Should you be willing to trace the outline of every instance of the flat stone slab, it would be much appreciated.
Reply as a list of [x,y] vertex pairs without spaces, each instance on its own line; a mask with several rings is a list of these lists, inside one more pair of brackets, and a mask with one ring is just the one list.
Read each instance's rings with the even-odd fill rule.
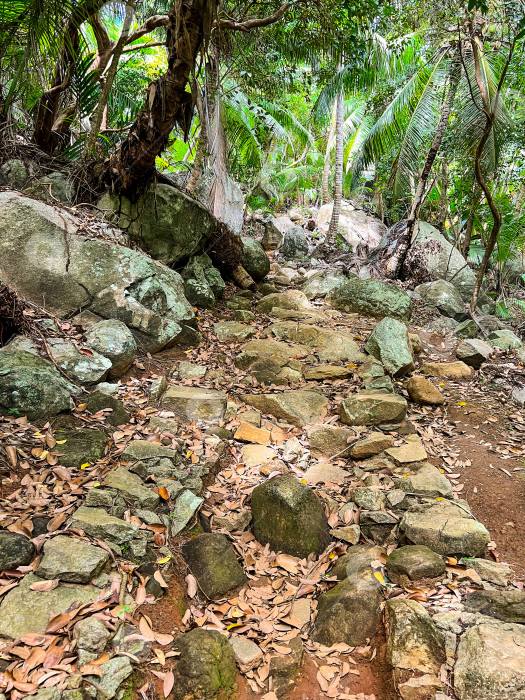
[[395,482],[396,487],[401,489],[405,492],[424,496],[445,497],[450,497],[452,494],[452,484],[437,468],[430,464],[426,463],[414,473],[403,476]]
[[225,535],[217,533],[205,533],[186,542],[183,546],[183,556],[203,593],[208,599],[216,599],[224,597],[227,593],[244,584],[247,580],[242,568],[238,561],[232,546]]
[[164,394],[161,400],[162,409],[173,411],[178,418],[186,422],[200,421],[207,423],[216,423],[221,421],[226,410],[227,396],[224,392],[216,390],[185,386],[171,386]]
[[57,432],[55,436],[57,440],[62,444],[57,444],[57,449],[61,454],[59,458],[60,464],[66,467],[79,467],[85,463],[93,463],[104,457],[105,453],[105,448],[109,441],[108,437],[104,430],[79,429],[81,430],[62,430]]
[[257,395],[245,394],[241,395],[241,400],[265,414],[268,414],[286,421],[300,427],[322,421],[328,406],[328,401],[324,395],[315,391],[300,389],[277,394],[261,394]]
[[397,466],[403,467],[427,460],[427,454],[425,449],[419,440],[415,439],[409,441],[405,444],[398,447],[387,448],[385,453],[387,458],[391,460]]
[[28,565],[31,561],[34,553],[34,547],[31,541],[24,535],[7,531],[0,531],[0,571],[7,569],[15,569],[20,566]]
[[320,483],[326,483],[342,484],[347,480],[351,478],[351,473],[348,471],[337,466],[324,462],[320,462],[312,466],[305,472],[305,478],[308,484],[314,485]]
[[455,381],[461,381],[471,379],[474,375],[474,370],[463,362],[459,361],[454,362],[426,362],[421,367],[421,372],[426,375],[441,378],[446,378]]
[[171,514],[171,535],[175,536],[180,533],[189,522],[197,510],[203,502],[204,499],[195,495],[189,490],[184,490],[177,498],[175,505]]
[[443,558],[424,545],[408,545],[394,550],[387,559],[386,566],[389,578],[394,582],[415,581],[438,578],[444,574],[446,570],[446,566]]
[[304,376],[306,380],[318,380],[320,381],[342,379],[350,377],[353,373],[353,369],[342,366],[325,364],[327,365],[319,365],[306,370]]
[[342,422],[348,425],[364,426],[385,424],[392,423],[399,423],[405,419],[407,408],[407,401],[401,396],[396,394],[376,393],[359,393],[349,397],[343,401],[339,408],[340,417]]
[[43,634],[51,617],[66,612],[73,606],[79,606],[86,603],[94,602],[100,594],[100,589],[90,586],[62,584],[50,591],[34,591],[30,589],[31,584],[46,580],[38,577],[33,574],[27,574],[17,587],[8,592],[5,596],[0,606],[0,637],[15,639],[29,633]]
[[346,361],[352,363],[362,363],[368,358],[360,349],[353,335],[345,332],[324,328],[320,325],[303,324],[286,321],[274,324],[266,330],[281,340],[285,340],[303,345],[311,352],[315,352],[322,362],[335,362]]
[[256,334],[256,330],[254,327],[248,326],[237,321],[223,321],[214,324],[213,328],[216,336],[222,342],[234,342],[245,341]]
[[262,465],[276,457],[276,453],[273,448],[261,445],[249,444],[242,448],[242,460],[247,467],[252,467]]
[[52,580],[56,579],[71,583],[90,583],[102,570],[109,559],[109,554],[100,548],[72,537],[59,535],[47,541],[44,545],[42,558],[36,572],[39,577]]
[[159,504],[159,496],[144,485],[140,477],[121,466],[111,471],[104,480],[103,485],[118,491],[125,501],[141,508],[153,509]]
[[349,455],[355,459],[366,459],[381,453],[394,445],[394,440],[392,436],[377,432],[372,432],[364,438],[352,444],[349,448]]
[[460,554],[466,556],[475,557],[481,554],[490,540],[490,535],[484,526],[474,519],[466,507],[462,508],[463,502],[459,504],[451,501],[445,501],[428,504],[424,504],[410,508],[403,517],[400,523],[400,530],[411,543],[425,545],[439,554],[446,555],[453,555]]
[[107,514],[102,508],[94,508],[82,506],[75,511],[72,517],[71,526],[81,529],[85,532],[93,537],[119,545],[127,543],[135,537],[139,531],[137,527],[123,520]]
[[[167,458],[173,461],[178,460],[179,455],[176,451],[157,442],[146,440],[134,440],[130,442],[122,453],[121,458],[128,461],[155,459],[160,458]],[[173,423],[173,430],[177,430],[177,424]]]

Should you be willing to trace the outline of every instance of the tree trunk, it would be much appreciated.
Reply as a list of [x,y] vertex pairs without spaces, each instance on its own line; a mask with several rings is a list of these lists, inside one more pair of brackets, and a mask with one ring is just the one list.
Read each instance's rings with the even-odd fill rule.
[[322,184],[322,200],[323,204],[328,203],[331,199],[329,191],[329,182],[331,159],[331,152],[336,129],[336,118],[335,109],[334,109],[331,117],[329,134],[328,135],[325,153],[325,158],[323,167]]
[[525,182],[522,182],[517,196],[514,205],[514,213],[518,216],[520,215],[523,204],[525,200]]
[[449,181],[447,164],[443,161],[442,165],[441,188],[436,219],[436,226],[442,234],[444,231],[448,208],[447,201],[448,181]]
[[215,11],[215,0],[180,0],[170,12],[167,28],[168,71],[148,87],[145,104],[132,127],[126,140],[110,158],[108,176],[112,190],[135,199],[139,191],[154,176],[155,160],[165,147],[172,130],[177,122],[186,130],[189,124],[193,110],[191,95],[186,90],[189,79],[194,70],[197,56],[202,46],[208,40]]
[[452,106],[461,74],[459,57],[457,54],[452,63],[449,81],[449,88],[445,98],[435,134],[433,139],[424,165],[418,183],[407,222],[404,236],[396,252],[389,261],[386,269],[387,275],[393,278],[397,277],[404,263],[408,251],[414,240],[415,225],[423,202],[425,190],[431,170],[440,148],[449,120]]
[[205,158],[208,147],[208,139],[207,116],[203,102],[200,89],[196,81],[193,82],[194,98],[196,102],[199,116],[200,129],[197,144],[193,165],[186,187],[186,191],[192,194],[203,171]]
[[336,108],[335,129],[336,146],[335,163],[335,177],[334,200],[333,209],[328,232],[323,247],[328,248],[335,240],[339,227],[339,222],[342,200],[343,171],[344,149],[344,89],[342,88],[337,98]]
[[82,24],[93,15],[105,4],[106,0],[86,0],[75,11],[68,22],[63,37],[61,54],[56,66],[50,88],[43,93],[39,104],[33,137],[37,146],[47,153],[52,153],[61,141],[61,134],[54,131],[54,126],[57,119],[59,107],[63,93],[68,87],[73,75],[79,46],[79,31]]
[[471,205],[463,233],[463,237],[460,246],[460,251],[465,259],[468,260],[468,256],[471,243],[475,214],[476,210],[479,205],[482,193],[476,185],[476,190],[474,199]]
[[125,17],[120,37],[112,54],[111,63],[104,81],[102,87],[98,103],[95,111],[91,128],[86,140],[83,155],[84,160],[89,158],[95,146],[104,118],[111,90],[116,76],[121,55],[129,35],[133,18],[135,0],[127,0],[126,5]]

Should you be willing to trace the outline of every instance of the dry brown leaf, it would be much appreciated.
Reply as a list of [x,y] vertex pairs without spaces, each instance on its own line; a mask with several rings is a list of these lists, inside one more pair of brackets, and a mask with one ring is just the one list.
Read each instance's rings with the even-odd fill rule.
[[186,583],[187,587],[187,593],[190,598],[194,598],[197,594],[198,588],[197,582],[195,578],[192,574],[188,574],[185,578]]
[[43,592],[54,590],[59,584],[59,580],[48,580],[36,582],[30,585],[29,588],[34,591]]
[[163,692],[165,699],[169,696],[174,684],[174,675],[172,671],[168,671],[164,679],[163,688]]

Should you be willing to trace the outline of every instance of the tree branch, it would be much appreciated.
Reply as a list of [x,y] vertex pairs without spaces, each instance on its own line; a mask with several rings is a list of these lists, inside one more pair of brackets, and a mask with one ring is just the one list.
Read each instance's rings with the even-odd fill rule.
[[132,43],[146,34],[150,33],[156,29],[168,25],[169,19],[168,15],[154,15],[148,18],[144,24],[132,33],[129,36],[126,43],[128,45]]
[[290,2],[285,2],[281,7],[272,14],[264,18],[253,19],[242,22],[237,22],[233,20],[225,19],[219,20],[219,25],[221,29],[229,29],[235,31],[239,31],[248,32],[255,28],[265,27],[278,21],[282,18],[290,6]]

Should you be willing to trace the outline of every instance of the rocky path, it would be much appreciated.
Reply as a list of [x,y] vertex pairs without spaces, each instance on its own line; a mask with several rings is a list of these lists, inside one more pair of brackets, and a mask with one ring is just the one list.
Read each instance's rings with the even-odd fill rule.
[[[172,698],[176,700],[247,700],[251,698],[303,700],[428,700],[493,700],[525,698],[525,595],[521,581],[519,499],[522,492],[522,412],[506,404],[498,379],[512,355],[497,354],[491,371],[476,372],[483,346],[463,344],[461,363],[453,354],[456,344],[413,323],[408,333],[410,301],[401,290],[376,283],[346,291],[350,300],[362,299],[360,313],[349,313],[344,293],[312,303],[279,269],[274,271],[281,290],[262,284],[257,295],[237,292],[218,312],[202,314],[198,325],[208,341],[191,351],[173,350],[140,359],[118,384],[100,386],[68,416],[37,426],[15,415],[0,423],[0,434],[14,477],[2,483],[0,550],[0,699],[79,700],[86,698]],[[392,315],[378,322],[373,317],[382,303]]]

